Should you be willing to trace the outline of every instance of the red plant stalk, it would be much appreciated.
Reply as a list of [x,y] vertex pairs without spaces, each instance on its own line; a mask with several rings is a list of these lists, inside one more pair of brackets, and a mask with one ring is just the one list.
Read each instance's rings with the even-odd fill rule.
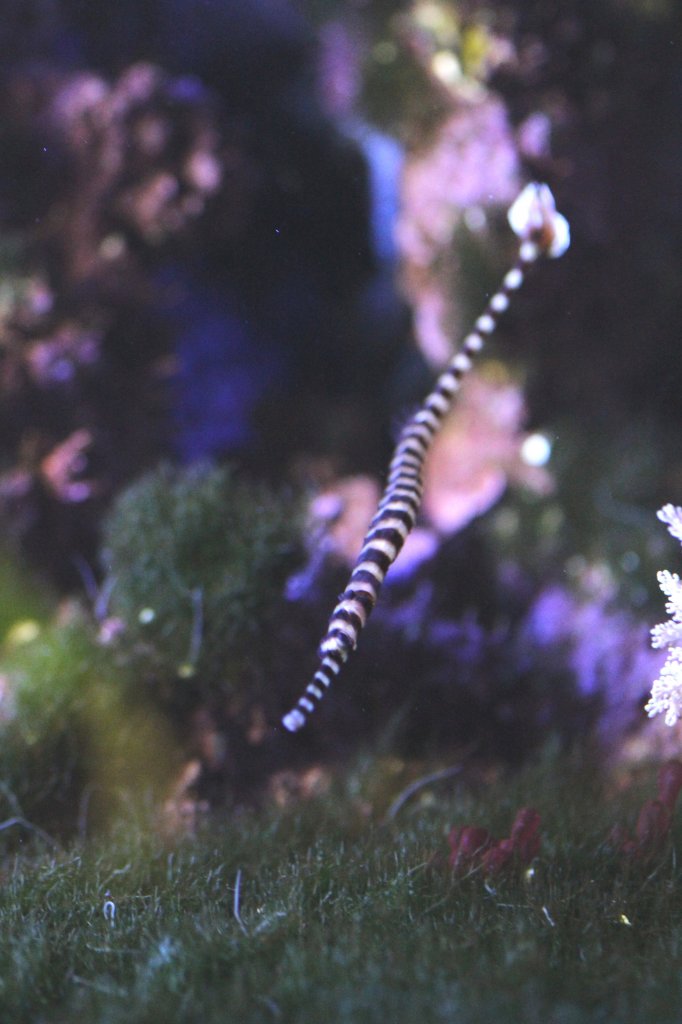
[[658,798],[645,801],[641,808],[635,827],[634,836],[629,835],[625,828],[619,825],[614,826],[609,837],[609,845],[625,856],[640,860],[647,860],[660,852],[669,834],[673,819],[676,802],[682,786],[682,762],[671,760],[661,766],[658,775]]
[[540,822],[540,815],[534,808],[524,807],[518,811],[512,825],[510,836],[496,841],[485,828],[474,826],[462,826],[453,828],[448,837],[451,849],[449,865],[457,874],[480,867],[486,877],[497,875],[513,865],[527,866],[539,852],[541,840],[539,832]]

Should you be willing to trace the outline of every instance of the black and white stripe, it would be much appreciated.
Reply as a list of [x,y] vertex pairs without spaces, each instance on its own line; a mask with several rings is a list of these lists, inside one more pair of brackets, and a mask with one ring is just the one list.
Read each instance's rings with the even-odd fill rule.
[[511,295],[523,284],[529,267],[540,255],[553,255],[551,248],[554,237],[552,221],[547,217],[523,234],[517,263],[506,273],[500,288],[491,298],[471,333],[466,336],[460,349],[437,379],[435,386],[419,409],[404,426],[389,467],[387,483],[346,588],[333,611],[326,634],[319,647],[320,665],[295,706],[281,721],[290,732],[299,730],[338,674],[357,644],[359,635],[376,603],[383,580],[415,523],[422,496],[424,462],[432,441],[476,355],[497,327],[499,318],[509,307]]

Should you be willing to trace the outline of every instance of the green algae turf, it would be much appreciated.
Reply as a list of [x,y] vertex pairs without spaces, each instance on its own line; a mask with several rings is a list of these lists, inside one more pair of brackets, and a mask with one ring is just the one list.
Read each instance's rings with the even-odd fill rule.
[[[19,826],[0,832],[5,849],[0,869],[0,1020],[18,1022],[236,1022],[481,1022],[492,1021],[565,1024],[576,1022],[678,1021],[682,1016],[682,881],[676,852],[682,840],[680,827],[655,862],[645,867],[625,864],[603,841],[616,819],[631,825],[642,798],[651,794],[653,775],[623,795],[604,794],[596,776],[553,762],[472,790],[460,782],[425,789],[403,805],[391,821],[369,814],[363,795],[379,769],[368,762],[321,797],[282,811],[240,812],[205,827],[196,837],[167,842],[150,832],[141,816],[119,824],[110,837],[60,849],[45,847],[37,835],[18,845]],[[543,818],[543,847],[530,875],[524,871],[489,884],[478,874],[455,880],[445,866],[447,829],[454,824],[480,823],[504,835],[519,804],[536,805]]]

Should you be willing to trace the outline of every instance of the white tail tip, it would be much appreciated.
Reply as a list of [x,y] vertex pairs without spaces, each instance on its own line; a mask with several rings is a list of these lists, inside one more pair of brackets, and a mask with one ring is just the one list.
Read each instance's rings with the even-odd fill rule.
[[282,718],[282,723],[287,730],[291,732],[296,732],[304,725],[306,720],[304,715],[299,710],[294,709]]

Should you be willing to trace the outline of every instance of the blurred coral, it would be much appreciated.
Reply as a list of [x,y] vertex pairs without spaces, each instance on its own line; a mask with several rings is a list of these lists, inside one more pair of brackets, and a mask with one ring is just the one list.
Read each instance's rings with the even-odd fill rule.
[[[172,366],[168,328],[153,316],[154,291],[151,275],[157,255],[174,240],[187,237],[218,192],[223,199],[211,222],[225,232],[249,212],[245,192],[237,190],[237,159],[218,130],[213,102],[200,84],[175,78],[149,64],[137,64],[123,71],[113,83],[90,71],[71,72],[30,65],[15,71],[4,84],[0,104],[8,107],[8,126],[16,140],[44,139],[45,164],[35,176],[43,185],[44,216],[31,215],[23,230],[15,264],[0,297],[2,464],[0,498],[4,515],[27,553],[62,584],[74,583],[74,561],[92,562],[102,504],[121,483],[157,459],[168,449],[165,388]],[[223,176],[223,156],[231,168]]]
[[235,193],[236,181],[234,151],[230,151],[229,192],[222,188],[226,142],[218,126],[211,96],[199,83],[174,79],[154,65],[141,63],[126,69],[113,84],[88,71],[65,76],[50,98],[43,115],[67,164],[67,184],[55,213],[59,227],[59,245],[70,285],[115,274],[128,279],[139,265],[140,243],[154,247],[187,231],[206,211],[207,203],[220,191],[223,201],[218,215],[223,230],[227,230],[226,203],[239,222],[248,215],[247,167],[242,167],[242,183],[238,197]]
[[[308,522],[305,535],[308,558],[304,567],[287,581],[286,593],[290,600],[309,599],[327,565],[352,567],[361,548],[371,518],[375,514],[380,493],[378,482],[368,476],[342,478],[328,485],[311,499],[308,510]],[[411,576],[420,564],[434,554],[438,545],[438,537],[430,527],[417,527],[410,532],[391,570],[391,581]]]
[[584,712],[592,718],[592,727],[603,750],[616,750],[626,735],[637,727],[646,685],[661,663],[661,655],[648,649],[645,641],[647,633],[646,625],[614,606],[609,596],[576,597],[569,589],[559,585],[552,585],[539,594],[531,606],[518,638],[518,652],[540,671],[542,664],[551,673],[568,672],[575,690],[576,701],[583,704]]
[[[419,564],[435,554],[441,536],[458,532],[476,517],[483,514],[500,499],[508,484],[520,485],[541,495],[547,495],[553,488],[553,478],[544,466],[531,463],[524,452],[528,435],[521,430],[526,413],[523,397],[518,386],[508,378],[497,364],[490,364],[478,374],[472,375],[463,385],[458,401],[435,438],[425,467],[422,509],[425,524],[409,535],[389,574],[389,582],[404,578],[415,572]],[[311,500],[307,535],[310,557],[309,565],[289,585],[290,596],[305,592],[305,583],[328,556],[340,564],[352,565],[360,549],[380,494],[378,482],[368,476],[340,478],[322,490]]]
[[60,501],[75,503],[90,499],[96,491],[97,485],[95,481],[84,479],[83,475],[87,466],[87,451],[92,444],[93,438],[88,430],[82,429],[76,431],[68,438],[52,450],[41,462],[40,468],[41,474],[50,489]]
[[155,276],[162,261],[181,252],[189,259],[196,229],[225,242],[242,232],[251,210],[248,159],[227,118],[218,119],[215,99],[198,80],[171,76],[151,63],[138,62],[110,81],[92,71],[68,71],[30,63],[13,70],[2,83],[0,98],[10,148],[41,144],[45,166],[30,170],[42,191],[17,233],[11,268],[0,295],[0,389],[2,426],[0,500],[2,513],[23,550],[63,587],[79,581],[75,565],[93,563],[102,508],[118,487],[171,450],[169,378],[175,373],[172,332],[159,311],[163,292]]
[[279,771],[272,775],[268,783],[268,795],[278,807],[285,807],[303,800],[313,799],[325,793],[330,789],[332,778],[328,770],[318,765],[313,765],[303,771],[297,772],[289,770]]
[[466,210],[472,207],[487,207],[492,202],[499,207],[507,206],[518,193],[520,186],[519,164],[515,140],[503,105],[492,96],[483,94],[474,101],[464,97],[458,98],[458,107],[438,130],[435,138],[425,150],[410,155],[405,171],[403,193],[404,206],[399,227],[400,247],[412,266],[425,268],[431,265],[452,242],[454,231]]
[[[344,684],[331,692],[308,741],[313,749],[340,749],[381,734],[386,727],[387,708],[396,709],[391,734],[396,751],[412,756],[427,749],[450,751],[462,743],[477,742],[477,752],[518,763],[554,735],[562,745],[580,744],[607,760],[619,754],[625,740],[642,726],[641,706],[662,655],[647,648],[647,625],[615,605],[612,588],[579,591],[563,583],[533,581],[521,567],[496,564],[486,552],[477,521],[460,532],[437,540],[424,554],[388,578],[384,599],[375,609],[363,643],[347,667]],[[277,692],[288,693],[319,638],[321,614],[337,592],[347,570],[335,558],[323,557],[295,577],[297,585],[288,590],[287,624],[276,623],[277,655],[270,672]]]
[[487,511],[501,497],[508,483],[521,484],[539,494],[548,494],[553,488],[552,476],[543,466],[529,465],[523,454],[524,443],[528,436],[521,430],[526,414],[524,399],[518,386],[500,374],[479,372],[464,382],[458,401],[435,438],[425,467],[423,509],[426,519],[442,533],[447,534],[461,529],[473,518]]
[[353,564],[361,547],[368,524],[375,512],[380,493],[378,483],[370,477],[351,477],[341,479],[329,489],[323,491],[313,499],[310,509],[311,520],[314,525],[313,535],[318,543],[323,534],[325,548],[344,564]]
[[48,388],[71,383],[79,369],[94,366],[101,355],[101,337],[96,331],[84,329],[82,325],[67,322],[59,325],[51,336],[40,338],[26,346],[24,358],[29,380],[40,388]]
[[487,212],[500,210],[516,196],[520,186],[520,167],[516,142],[503,105],[490,94],[482,92],[474,98],[463,94],[452,98],[453,110],[432,138],[409,154],[405,165],[402,193],[402,207],[396,230],[402,261],[402,279],[405,292],[413,308],[417,339],[429,362],[439,368],[453,353],[453,342],[462,332],[462,316],[452,296],[452,283],[459,269],[459,259],[453,244],[457,229],[465,224],[478,230],[487,226]]

